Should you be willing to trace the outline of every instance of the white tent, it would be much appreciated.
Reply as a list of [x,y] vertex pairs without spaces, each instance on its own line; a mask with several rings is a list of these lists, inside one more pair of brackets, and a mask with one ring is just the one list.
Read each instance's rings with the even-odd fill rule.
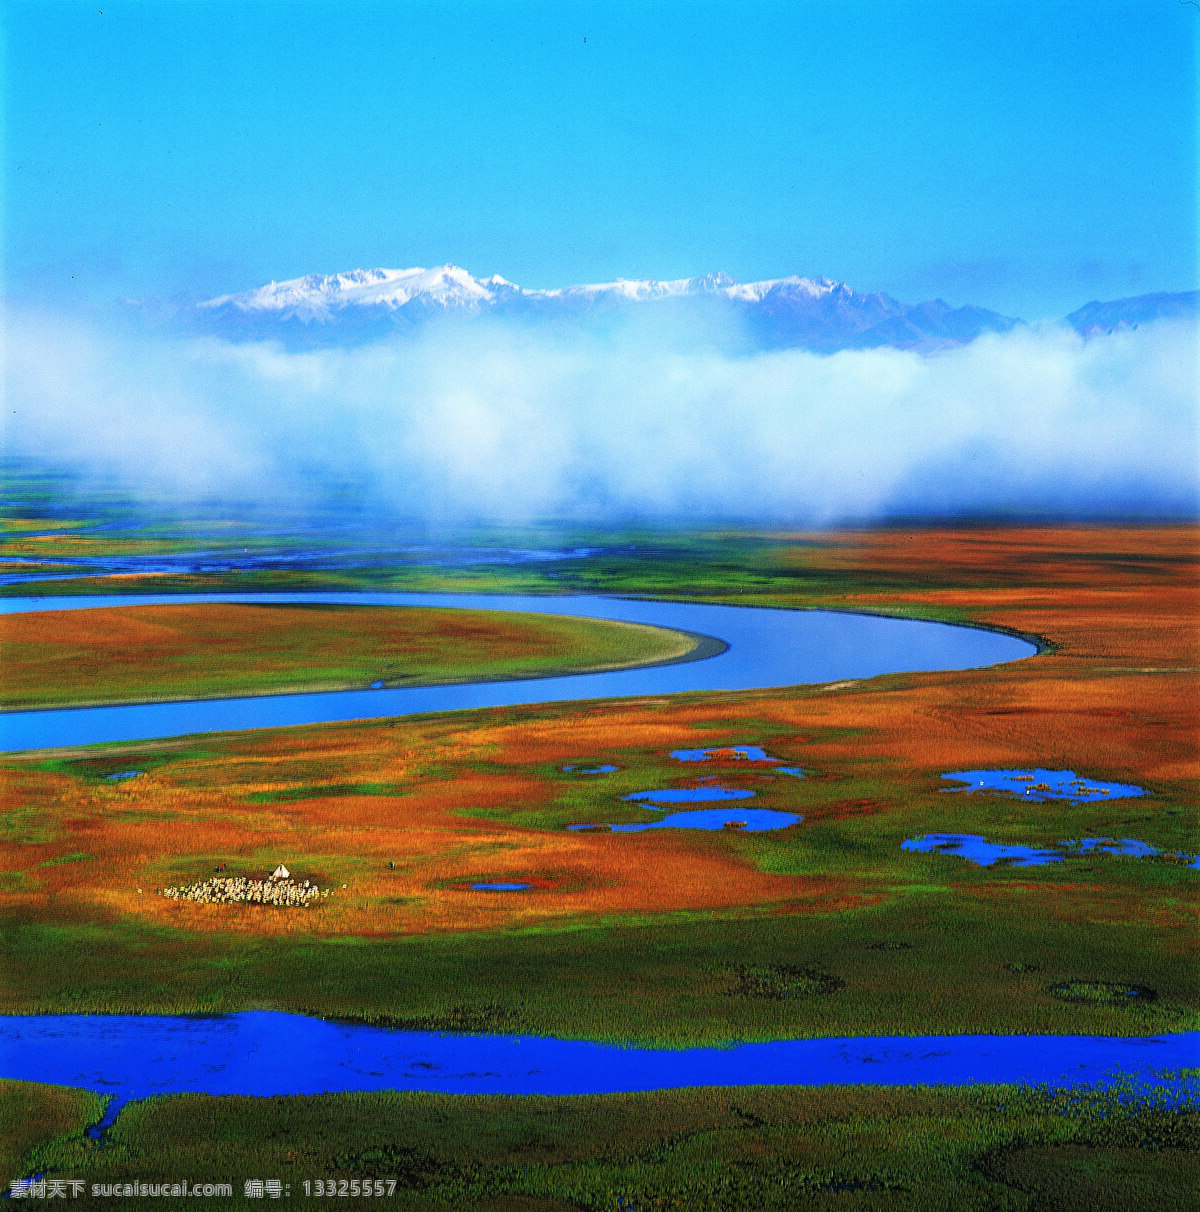
[[290,873],[286,867],[282,865],[280,865],[272,872],[270,878],[273,879],[285,879],[290,878]]

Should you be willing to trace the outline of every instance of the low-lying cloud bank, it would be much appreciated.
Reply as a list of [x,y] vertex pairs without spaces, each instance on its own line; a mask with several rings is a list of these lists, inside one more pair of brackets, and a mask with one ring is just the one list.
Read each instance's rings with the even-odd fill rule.
[[1086,341],[1065,327],[1023,328],[931,356],[885,348],[819,356],[798,350],[735,356],[712,343],[641,328],[567,331],[489,321],[431,328],[365,348],[296,353],[271,344],[168,338],[54,315],[9,311],[3,449],[54,468],[119,480],[150,497],[303,503],[350,483],[381,511],[431,519],[632,518],[757,519],[807,525],[900,515],[1017,514],[1195,516],[1200,497],[1197,457],[1197,326],[1168,320]]

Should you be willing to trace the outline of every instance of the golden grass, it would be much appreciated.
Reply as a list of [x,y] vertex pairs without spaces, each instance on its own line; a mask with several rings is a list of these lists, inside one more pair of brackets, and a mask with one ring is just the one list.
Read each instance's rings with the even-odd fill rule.
[[694,650],[699,641],[681,633],[628,623],[473,610],[207,603],[20,613],[0,617],[0,705],[11,709],[368,687],[376,681],[392,686],[507,678],[611,668],[677,659]]

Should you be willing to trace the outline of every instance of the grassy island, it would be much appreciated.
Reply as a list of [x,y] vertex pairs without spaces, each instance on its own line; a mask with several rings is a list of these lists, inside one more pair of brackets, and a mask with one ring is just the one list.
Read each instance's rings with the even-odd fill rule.
[[678,632],[620,622],[476,610],[310,604],[252,604],[208,603],[110,607],[88,610],[20,613],[0,616],[0,709],[30,709],[124,702],[210,698],[363,688],[373,685],[395,687],[539,677],[667,662],[692,656],[703,641]]

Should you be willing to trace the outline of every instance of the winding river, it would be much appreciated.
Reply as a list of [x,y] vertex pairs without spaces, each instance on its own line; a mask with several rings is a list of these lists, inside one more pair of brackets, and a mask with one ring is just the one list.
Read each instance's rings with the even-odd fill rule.
[[549,702],[659,695],[698,691],[727,691],[864,679],[888,673],[954,670],[987,666],[1032,655],[1037,647],[1024,639],[982,629],[872,615],[578,596],[568,597],[392,593],[223,594],[0,598],[0,613],[85,609],[98,607],[218,602],[343,604],[366,606],[432,606],[517,611],[642,623],[712,637],[727,647],[707,659],[588,674],[440,686],[289,694],[226,699],[0,713],[0,752],[159,738],[206,732],[276,727]]
[[[583,1093],[710,1085],[864,1082],[892,1084],[1012,1081],[1099,1084],[1123,1078],[1160,1083],[1162,1071],[1195,1065],[1200,1033],[1126,1039],[1056,1036],[955,1036],[787,1040],[722,1048],[655,1050],[537,1037],[402,1032],[260,1011],[219,1017],[15,1016],[0,1018],[0,1076],[75,1085],[114,1095],[106,1120],[130,1099],[178,1091],[259,1095],[381,1089],[413,1089],[462,1093]],[[726,647],[705,659],[610,672],[448,686],[330,692],[0,714],[0,751],[12,751],[547,702],[748,689],[857,680],[889,673],[977,668],[1030,656],[1037,648],[1026,640],[985,630],[871,615],[603,598],[389,593],[224,594],[0,599],[0,613],[215,601],[459,607],[588,617],[654,625],[714,638]]]
[[861,1084],[888,1085],[999,1083],[1102,1086],[1120,1080],[1161,1087],[1182,1098],[1200,1085],[1187,1077],[1164,1082],[1161,1074],[1194,1066],[1200,1034],[1115,1038],[1080,1036],[962,1036],[814,1038],[679,1049],[636,1048],[607,1043],[533,1036],[420,1032],[336,1023],[274,1011],[251,1011],[217,1017],[37,1015],[0,1019],[0,1075],[74,1086],[113,1096],[105,1117],[110,1123],[124,1102],[153,1095],[188,1092],[244,1096],[303,1095],[334,1091],[418,1090],[452,1094],[594,1094],[701,1086]]

